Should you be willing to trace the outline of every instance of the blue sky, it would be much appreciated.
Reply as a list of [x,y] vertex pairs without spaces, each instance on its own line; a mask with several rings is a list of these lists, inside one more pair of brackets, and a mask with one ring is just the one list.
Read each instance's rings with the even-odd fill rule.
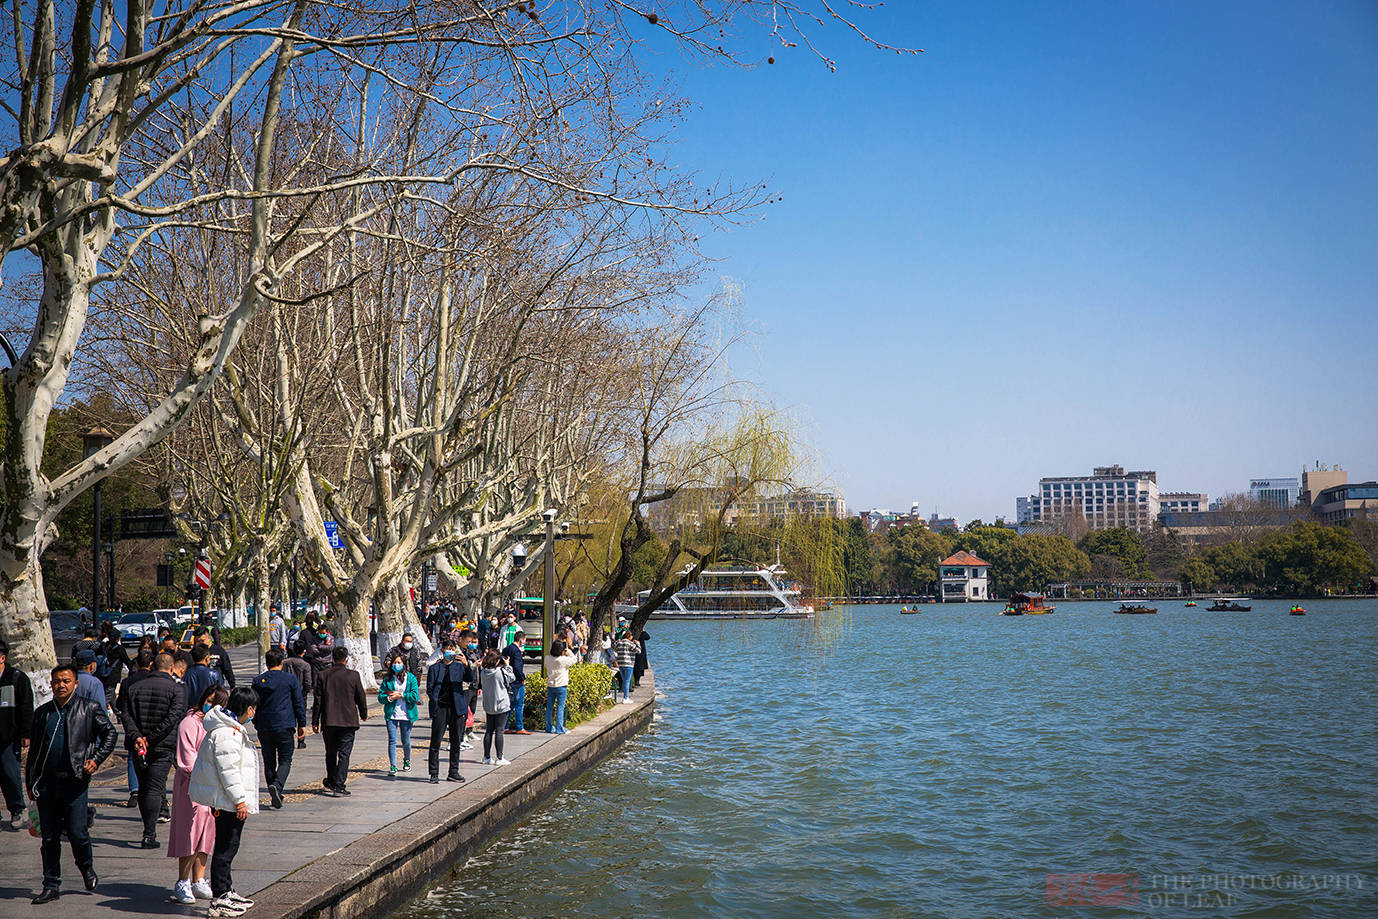
[[[1356,480],[1378,477],[1378,9],[1374,2],[987,4],[902,1],[859,19],[888,41],[927,49],[918,57],[879,52],[835,28],[815,35],[839,64],[833,74],[805,49],[773,50],[778,63],[747,70],[697,67],[670,54],[646,61],[652,70],[670,71],[697,105],[672,156],[687,168],[744,181],[768,179],[784,198],[755,223],[708,237],[717,272],[745,284],[747,322],[760,331],[758,355],[740,355],[738,369],[803,418],[826,471],[854,508],[910,505],[962,518],[1013,516],[1015,496],[1032,492],[1039,476],[1076,474],[1109,462],[1157,470],[1164,490],[1241,491],[1256,476],[1297,475],[1303,462],[1340,462]],[[760,35],[760,58],[773,51]]]

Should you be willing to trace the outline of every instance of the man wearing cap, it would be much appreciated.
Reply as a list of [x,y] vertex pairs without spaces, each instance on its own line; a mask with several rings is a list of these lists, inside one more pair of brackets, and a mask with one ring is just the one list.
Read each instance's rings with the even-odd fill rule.
[[97,664],[97,659],[94,651],[88,648],[84,648],[76,652],[74,657],[77,673],[77,684],[76,693],[77,697],[88,699],[96,703],[104,710],[108,707],[103,683],[95,675]]

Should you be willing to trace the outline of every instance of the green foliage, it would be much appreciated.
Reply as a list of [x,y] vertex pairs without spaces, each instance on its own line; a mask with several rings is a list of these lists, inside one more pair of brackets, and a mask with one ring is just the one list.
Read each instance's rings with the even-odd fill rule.
[[890,529],[886,535],[887,541],[893,552],[891,560],[894,574],[894,587],[899,594],[911,594],[935,592],[938,575],[938,563],[953,552],[952,542],[943,534],[931,531],[924,527],[910,526]]
[[953,551],[964,549],[991,564],[992,590],[1003,590],[1003,578],[1008,572],[1008,555],[1010,548],[1019,537],[1016,530],[996,525],[983,525],[979,521],[975,521],[953,541]]
[[1042,591],[1048,583],[1087,577],[1091,569],[1090,559],[1069,539],[1060,535],[1030,534],[1011,541],[1002,569],[997,574],[1002,592]]
[[[566,710],[566,727],[571,727],[594,717],[611,706],[611,702],[604,698],[612,691],[613,670],[600,663],[579,663],[570,668]],[[545,717],[546,685],[543,675],[538,672],[527,674],[524,714],[524,720],[543,725]]]
[[1193,591],[1208,591],[1214,589],[1218,580],[1215,570],[1203,558],[1195,557],[1185,561],[1178,570],[1178,578],[1186,589]]
[[1152,576],[1146,565],[1147,555],[1143,539],[1137,531],[1124,527],[1118,527],[1096,531],[1089,534],[1080,541],[1079,548],[1094,560],[1096,556],[1105,556],[1115,560],[1122,569],[1125,576],[1131,579],[1145,579]]
[[227,647],[253,643],[257,643],[259,632],[257,626],[246,626],[242,627],[224,628],[220,630],[220,643]]
[[664,561],[668,548],[665,542],[658,538],[653,538],[641,547],[633,554],[633,571],[632,580],[637,589],[649,588],[653,585],[657,573]]
[[1208,548],[1182,564],[1178,577],[1199,591],[1215,587],[1292,596],[1311,596],[1337,592],[1366,592],[1365,579],[1375,571],[1374,559],[1349,527],[1326,527],[1313,522],[1304,521],[1266,535],[1255,545],[1232,542]]

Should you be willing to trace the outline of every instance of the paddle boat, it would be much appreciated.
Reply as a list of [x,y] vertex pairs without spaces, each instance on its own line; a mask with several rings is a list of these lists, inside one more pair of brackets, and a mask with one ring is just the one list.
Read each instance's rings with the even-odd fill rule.
[[1185,607],[1193,608],[1198,606],[1195,600],[1190,600],[1185,603]]
[[1306,610],[1298,604],[1293,606],[1289,611],[1289,615],[1300,616],[1306,614]]

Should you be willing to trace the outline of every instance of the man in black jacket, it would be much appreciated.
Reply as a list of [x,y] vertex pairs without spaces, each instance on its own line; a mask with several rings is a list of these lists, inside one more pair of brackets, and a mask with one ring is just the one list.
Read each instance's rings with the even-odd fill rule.
[[218,642],[214,642],[210,630],[204,626],[200,626],[193,631],[193,643],[203,645],[209,649],[209,656],[205,663],[213,670],[218,670],[227,688],[232,690],[237,684],[228,652]]
[[0,786],[10,817],[10,826],[16,830],[23,826],[25,801],[20,769],[20,750],[29,747],[33,710],[33,696],[30,681],[24,672],[8,665],[8,645],[0,639]]
[[175,680],[171,673],[173,656],[161,651],[154,659],[152,673],[128,686],[128,700],[121,713],[125,730],[132,740],[138,781],[138,801],[144,826],[142,848],[157,849],[156,829],[169,771],[175,758],[178,725],[187,712],[184,687]]
[[468,709],[467,692],[476,679],[476,675],[451,641],[445,640],[442,645],[442,657],[429,667],[426,679],[426,689],[431,727],[428,761],[429,780],[433,785],[439,782],[440,749],[448,731],[449,737],[449,781],[464,782],[460,772],[460,746]]
[[51,685],[54,698],[35,711],[33,738],[26,762],[26,786],[37,805],[42,838],[43,889],[31,902],[41,904],[58,900],[61,882],[60,845],[62,835],[66,833],[87,890],[95,890],[98,882],[88,828],[87,797],[89,779],[114,749],[116,733],[102,706],[88,699],[76,697],[77,673],[73,666],[64,663],[51,670]]

